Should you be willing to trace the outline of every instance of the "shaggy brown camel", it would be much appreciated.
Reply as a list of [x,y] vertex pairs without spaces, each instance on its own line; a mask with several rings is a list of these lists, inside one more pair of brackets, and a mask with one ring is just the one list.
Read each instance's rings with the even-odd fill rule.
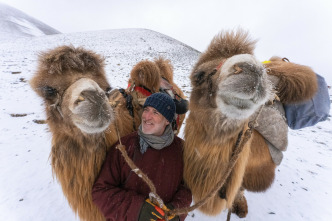
[[[116,125],[122,137],[123,136],[137,129],[141,121],[142,107],[146,99],[150,94],[162,91],[166,92],[176,100],[180,100],[181,104],[176,106],[186,110],[176,113],[176,121],[173,122],[173,128],[175,133],[178,133],[184,120],[187,108],[187,103],[183,102],[185,97],[184,93],[180,89],[173,81],[173,68],[169,61],[158,57],[154,62],[146,60],[139,62],[132,70],[130,74],[130,78],[128,81],[128,88],[124,91],[115,90],[110,93],[110,101],[113,107],[122,106],[116,109],[116,123],[110,125],[109,129],[106,132],[107,146],[111,146],[119,140],[115,129]],[[131,103],[128,108],[127,100],[132,100]],[[132,109],[128,112],[123,110],[127,108]]]
[[[39,64],[36,74],[31,80],[31,85],[38,95],[42,97],[45,103],[47,120],[52,136],[52,146],[50,155],[52,170],[60,184],[64,194],[74,212],[78,214],[81,220],[96,221],[104,220],[104,218],[92,201],[91,190],[94,182],[104,161],[108,148],[118,140],[116,125],[119,131],[120,136],[124,136],[137,129],[140,123],[141,109],[140,103],[151,93],[166,90],[178,99],[185,96],[173,81],[173,71],[169,61],[160,58],[154,61],[143,61],[137,64],[131,72],[129,81],[130,87],[125,90],[111,90],[105,76],[103,59],[95,53],[84,49],[66,46],[62,46],[41,54],[39,58]],[[178,117],[178,127],[180,127],[185,116],[183,114]]]
[[[253,55],[256,41],[251,40],[246,32],[240,30],[236,32],[222,32],[214,38],[206,51],[202,53],[191,74],[192,91],[190,97],[190,113],[187,119],[184,134],[185,141],[184,156],[184,179],[192,192],[195,202],[202,200],[212,191],[217,189],[217,183],[221,181],[232,156],[236,142],[241,141],[241,135],[248,127],[249,120],[257,113],[261,106],[275,98],[276,93],[283,103],[305,100],[313,96],[317,88],[315,84],[315,74],[310,68],[282,61],[281,59],[272,59],[265,67]],[[204,205],[199,209],[204,213],[210,215],[218,215],[222,210],[232,208],[234,213],[241,217],[245,217],[248,211],[247,204],[244,194],[244,189],[252,191],[264,191],[269,188],[274,179],[276,165],[272,159],[267,143],[260,133],[253,129],[253,134],[245,145],[231,173],[223,187]]]

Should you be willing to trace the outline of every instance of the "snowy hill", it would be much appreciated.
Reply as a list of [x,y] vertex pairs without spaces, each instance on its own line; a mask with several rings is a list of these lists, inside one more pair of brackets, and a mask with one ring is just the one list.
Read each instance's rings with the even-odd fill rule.
[[[191,90],[189,77],[192,67],[197,60],[199,52],[176,40],[156,32],[142,29],[121,29],[105,31],[64,34],[15,40],[0,44],[0,164],[0,220],[32,220],[36,221],[53,220],[62,220],[67,221],[78,220],[70,209],[58,183],[52,176],[50,162],[48,158],[51,146],[51,136],[46,125],[35,123],[39,120],[44,120],[45,116],[41,99],[33,92],[28,83],[36,69],[38,53],[64,44],[84,47],[100,54],[105,57],[107,78],[113,87],[126,87],[130,71],[135,64],[143,59],[152,59],[159,56],[163,56],[170,59],[174,67],[174,80],[185,92],[188,97]],[[240,219],[233,214],[231,220],[251,220],[255,221],[284,220],[331,220],[332,214],[330,207],[332,202],[332,123],[330,119],[310,128],[290,132],[288,149],[284,155],[284,159],[281,165],[277,168],[276,179],[272,187],[265,193],[246,193],[249,206],[249,213],[246,219]],[[208,217],[198,211],[190,212],[187,221],[201,221],[226,220],[226,211],[216,217]]]
[[60,32],[45,24],[37,20],[14,8],[4,4],[0,2],[0,42],[6,41],[10,39],[15,39],[21,37],[29,37],[46,35],[59,34]]

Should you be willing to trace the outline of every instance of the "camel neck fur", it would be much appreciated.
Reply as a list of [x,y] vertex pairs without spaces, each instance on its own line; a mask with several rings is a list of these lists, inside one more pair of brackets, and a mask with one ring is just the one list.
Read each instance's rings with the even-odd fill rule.
[[50,130],[52,131],[57,131],[53,133],[52,146],[50,156],[53,174],[60,183],[64,194],[68,200],[69,204],[76,214],[77,213],[82,220],[104,220],[103,216],[92,202],[91,191],[92,187],[106,156],[106,141],[103,134],[91,135],[84,134],[72,127],[71,131],[65,129],[63,130]]
[[[196,130],[197,135],[195,136],[197,139],[201,139],[201,141],[217,142],[216,145],[221,145],[224,143],[229,142],[230,139],[236,137],[243,129],[247,125],[248,121],[247,119],[232,119],[225,116],[225,115],[215,108],[213,109],[196,109],[195,112],[190,112],[190,117],[187,118],[191,123],[197,125]],[[189,128],[184,132],[189,132],[190,130]]]

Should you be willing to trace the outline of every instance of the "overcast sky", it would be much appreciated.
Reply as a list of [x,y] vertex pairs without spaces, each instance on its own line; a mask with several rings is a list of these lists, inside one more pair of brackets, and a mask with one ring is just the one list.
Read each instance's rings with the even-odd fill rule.
[[213,37],[222,30],[241,27],[249,31],[252,37],[259,40],[256,50],[257,57],[261,60],[266,60],[275,55],[287,57],[292,61],[310,66],[317,72],[325,76],[332,84],[332,58],[330,54],[332,50],[332,0],[230,0],[205,0],[201,1],[189,0],[96,0],[0,0],[2,2],[16,8],[64,33],[123,28],[147,28],[163,33],[187,44],[200,51],[204,51]]

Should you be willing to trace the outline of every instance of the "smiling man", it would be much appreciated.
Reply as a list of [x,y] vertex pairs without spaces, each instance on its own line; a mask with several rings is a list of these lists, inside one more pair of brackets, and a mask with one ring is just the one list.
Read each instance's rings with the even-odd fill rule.
[[[168,95],[161,93],[155,93],[148,97],[143,107],[142,121],[138,131],[121,138],[122,144],[126,146],[126,150],[128,155],[141,170],[149,177],[156,187],[157,193],[163,200],[166,205],[169,209],[186,207],[191,204],[192,198],[190,190],[183,185],[183,140],[174,134],[171,125],[174,118],[176,108],[174,102]],[[150,191],[146,183],[132,171],[125,161],[120,152],[115,147],[117,143],[109,152],[101,171],[93,187],[92,196],[94,202],[104,215],[107,220],[128,221],[141,221],[160,220],[164,219],[163,212],[150,202],[148,198]],[[183,221],[186,217],[186,214],[179,217],[177,216],[170,220],[176,221],[179,220]]]
[[164,132],[166,126],[169,125],[169,121],[159,112],[154,108],[149,106],[145,106],[142,116],[142,129],[143,133],[148,134],[156,135],[157,136],[161,136]]

